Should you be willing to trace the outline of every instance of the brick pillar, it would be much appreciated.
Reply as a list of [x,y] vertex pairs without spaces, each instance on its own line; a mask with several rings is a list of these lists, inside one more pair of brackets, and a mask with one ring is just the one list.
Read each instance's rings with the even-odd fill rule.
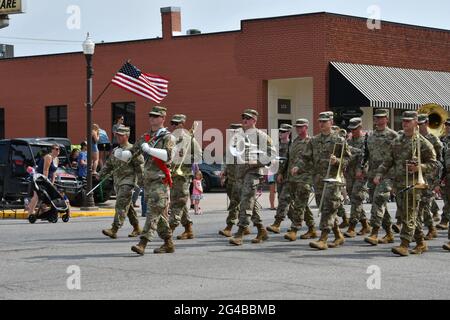
[[164,39],[171,39],[174,33],[181,33],[181,9],[178,7],[165,7],[160,9],[161,13],[162,23],[162,35]]

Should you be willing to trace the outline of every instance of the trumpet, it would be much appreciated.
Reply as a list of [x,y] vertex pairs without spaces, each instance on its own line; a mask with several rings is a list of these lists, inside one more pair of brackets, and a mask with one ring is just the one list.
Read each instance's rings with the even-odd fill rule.
[[[181,168],[184,163],[185,160],[188,153],[187,151],[185,152],[184,152],[179,165],[171,173],[179,176],[183,176],[184,174]],[[190,138],[189,141],[189,145],[193,144],[192,143],[193,138],[198,125],[197,121],[194,121],[192,126],[190,130],[189,131]],[[186,149],[188,149],[188,146],[186,146]],[[191,150],[192,153],[195,150]],[[180,149],[183,150],[184,148]]]

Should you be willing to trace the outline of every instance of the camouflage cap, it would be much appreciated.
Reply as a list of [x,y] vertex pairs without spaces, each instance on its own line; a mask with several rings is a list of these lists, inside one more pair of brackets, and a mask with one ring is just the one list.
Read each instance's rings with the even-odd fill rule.
[[256,110],[252,109],[246,109],[242,114],[242,116],[247,116],[252,118],[255,119],[259,116],[259,114]]
[[331,130],[336,131],[340,130],[340,127],[336,125],[333,125],[331,128]]
[[171,122],[176,122],[178,123],[185,122],[187,117],[185,116],[187,115],[181,114],[177,114],[173,115],[173,116],[171,120]]
[[328,121],[333,120],[333,116],[329,113],[331,112],[321,112],[319,115],[319,119],[317,120],[322,121]]
[[389,117],[389,110],[387,109],[376,109],[374,112],[373,116],[376,117]]
[[361,126],[362,126],[362,119],[360,118],[352,118],[351,120],[350,118],[348,129],[353,130]]
[[428,115],[426,114],[419,114],[418,117],[418,124],[423,124],[428,122],[429,120]]
[[402,115],[402,120],[408,120],[406,121],[413,120],[417,120],[418,116],[418,113],[415,111],[404,111]]
[[292,125],[284,123],[285,124],[281,124],[279,130],[279,131],[284,132],[288,132],[292,130]]
[[309,120],[307,119],[301,118],[296,120],[295,125],[296,127],[305,126],[309,126]]
[[130,128],[123,125],[121,125],[116,129],[115,134],[122,135],[130,135]]
[[334,112],[332,111],[327,111],[324,113],[326,113],[330,116],[333,121],[334,118]]
[[150,115],[161,116],[166,116],[167,108],[160,106],[154,106],[150,112],[149,113],[149,117]]
[[234,124],[230,124],[229,128],[234,130],[242,128],[242,124],[240,123],[232,123]]

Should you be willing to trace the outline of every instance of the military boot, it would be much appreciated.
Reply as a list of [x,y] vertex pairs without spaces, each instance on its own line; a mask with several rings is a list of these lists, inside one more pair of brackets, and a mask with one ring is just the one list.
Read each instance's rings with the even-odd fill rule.
[[231,231],[233,226],[232,223],[231,225],[227,225],[227,226],[224,230],[220,230],[219,233],[221,235],[227,237],[231,237],[232,235]]
[[274,223],[271,225],[266,227],[267,231],[269,231],[278,234],[280,233],[280,227],[282,220],[280,219],[275,219]]
[[378,240],[379,245],[380,244],[383,244],[394,243],[394,235],[392,231],[393,230],[388,230],[386,234],[383,238]]
[[266,230],[262,224],[255,225],[257,226],[258,232],[256,238],[252,240],[252,243],[260,243],[268,239],[268,234]]
[[308,227],[308,232],[300,236],[300,239],[313,239],[317,238],[317,235],[316,230],[314,226],[310,226],[312,227]]
[[291,228],[290,231],[289,231],[284,235],[284,239],[291,241],[296,241],[297,239],[297,230]]
[[141,235],[142,231],[138,223],[137,225],[133,226],[133,231],[127,236],[130,237],[136,237],[140,235]]
[[448,244],[444,244],[442,248],[445,250],[450,251],[450,242],[446,243]]
[[157,254],[172,253],[175,251],[175,247],[172,240],[172,237],[167,237],[169,238],[164,239],[164,243],[160,248],[154,249],[154,253]]
[[344,215],[342,223],[339,226],[339,228],[344,229],[342,228],[347,228],[349,225],[349,218],[348,218],[345,216]]
[[400,246],[397,247],[393,247],[391,250],[393,253],[402,256],[408,256],[409,254],[408,247],[409,249],[409,241],[405,240],[406,239],[401,239],[401,243]]
[[336,248],[342,245],[345,241],[345,239],[342,233],[341,233],[340,229],[336,224],[333,228],[333,232],[335,237],[335,240],[327,245],[330,248]]
[[243,240],[244,232],[246,228],[242,227],[239,227],[238,231],[234,235],[231,239],[230,237],[229,243],[237,246],[242,245]]
[[171,223],[170,228],[172,232],[172,235],[177,227],[177,225],[172,224]]
[[357,235],[361,235],[370,234],[371,232],[371,228],[369,224],[367,219],[363,219],[365,220],[361,220],[362,228],[357,234]]
[[433,220],[434,222],[438,222],[440,221],[439,214],[440,213],[437,212],[433,213]]
[[111,237],[109,238],[116,239],[117,237],[117,233],[119,229],[117,226],[113,225],[111,229],[106,229],[102,230],[102,233],[106,236]]
[[429,230],[427,234],[424,239],[430,241],[428,240],[432,240],[436,238],[437,238],[438,234],[437,236],[437,230],[432,224],[430,227],[429,225]]
[[421,254],[427,251],[428,251],[428,247],[425,241],[423,236],[422,236],[416,239],[416,246],[409,252],[412,254]]
[[399,218],[398,217],[396,223],[392,225],[392,228],[394,232],[398,234],[399,233],[400,233],[402,225],[401,219]]
[[344,233],[344,236],[348,238],[352,238],[356,237],[356,233],[355,228],[356,228],[356,224],[352,222],[353,223],[350,223],[349,227],[347,231],[347,232]]
[[440,222],[437,226],[436,224],[436,229],[443,230],[447,230],[448,228],[448,221],[443,215]]
[[185,231],[180,235],[177,236],[178,241],[179,240],[183,240],[192,239],[194,238],[194,236],[192,228],[192,223],[189,223],[184,226],[185,227]]
[[247,235],[251,234],[251,229],[252,228],[248,227],[246,228],[245,229],[243,235]]
[[136,245],[131,247],[131,250],[136,253],[140,255],[144,255],[145,249],[147,245],[148,241],[146,238],[141,238],[139,243]]
[[321,233],[321,235],[318,241],[310,242],[309,244],[311,248],[314,248],[320,250],[324,250],[328,249],[327,241],[329,232],[328,230],[323,230]]
[[379,227],[374,227],[369,237],[364,238],[364,241],[374,246],[378,245],[378,235]]

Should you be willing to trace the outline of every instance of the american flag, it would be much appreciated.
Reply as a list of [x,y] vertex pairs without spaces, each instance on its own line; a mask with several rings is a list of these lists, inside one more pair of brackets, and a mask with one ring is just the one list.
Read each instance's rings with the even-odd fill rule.
[[168,80],[158,75],[149,74],[141,72],[138,68],[128,62],[126,62],[114,77],[112,83],[128,91],[136,94],[153,101],[159,103],[165,98],[168,93]]

